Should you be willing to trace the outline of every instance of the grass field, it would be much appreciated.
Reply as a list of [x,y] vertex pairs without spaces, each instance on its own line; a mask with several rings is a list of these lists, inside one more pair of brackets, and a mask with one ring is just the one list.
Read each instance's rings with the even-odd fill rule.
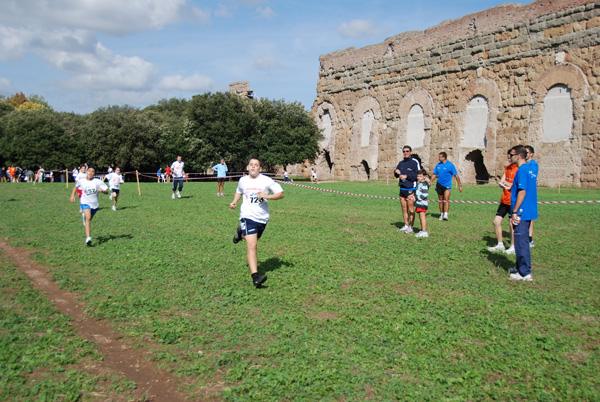
[[[142,183],[140,198],[135,183],[123,184],[117,212],[111,211],[109,197],[101,195],[101,208],[91,226],[95,247],[86,247],[78,206],[68,202],[70,191],[62,184],[33,185],[4,183],[0,187],[0,236],[12,245],[35,250],[32,258],[48,267],[61,287],[79,293],[89,316],[113,322],[124,336],[180,379],[183,393],[198,401],[212,384],[221,384],[218,397],[226,401],[561,400],[600,400],[600,204],[540,205],[532,253],[534,283],[511,283],[507,271],[514,263],[514,256],[488,253],[487,247],[495,244],[492,222],[497,204],[451,204],[449,222],[438,222],[438,203],[430,203],[428,222],[430,237],[422,240],[396,231],[402,225],[399,201],[337,194],[284,185],[285,199],[271,203],[271,220],[259,245],[259,270],[270,277],[262,289],[253,288],[246,263],[245,243],[232,244],[239,212],[228,209],[236,184],[226,183],[226,197],[216,197],[216,183],[186,183],[181,199],[171,200],[169,184]],[[0,400],[93,400],[99,389],[125,395],[133,385],[121,378],[96,378],[84,371],[70,372],[70,367],[98,357],[92,344],[76,338],[67,320],[34,290],[6,257],[1,255]],[[396,198],[397,186],[379,181],[360,183],[322,183],[318,188]],[[600,200],[600,190],[539,189],[539,201]],[[501,195],[497,186],[467,186],[464,192],[453,191],[452,199],[497,201]],[[38,373],[33,383],[27,373]]]

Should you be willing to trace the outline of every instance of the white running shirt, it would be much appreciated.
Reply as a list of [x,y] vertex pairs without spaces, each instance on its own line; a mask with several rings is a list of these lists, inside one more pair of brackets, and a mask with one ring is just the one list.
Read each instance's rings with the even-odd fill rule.
[[108,189],[108,188],[100,179],[96,178],[89,180],[87,178],[83,178],[76,183],[76,187],[82,190],[82,195],[80,200],[80,204],[86,204],[90,206],[90,208],[95,209],[99,208],[98,188],[99,190],[104,191]]
[[119,190],[120,188],[120,184],[124,183],[123,179],[121,174],[111,173],[110,172],[105,178],[109,184],[108,183],[110,190],[114,189]]
[[282,186],[269,177],[260,173],[254,180],[249,176],[245,176],[240,178],[236,192],[242,195],[243,202],[240,208],[240,218],[246,218],[256,222],[266,224],[269,220],[269,212],[268,201],[257,196],[258,192],[262,191],[266,194],[274,194],[283,192]]
[[183,178],[184,161],[178,162],[176,161],[172,163],[171,168],[174,178]]

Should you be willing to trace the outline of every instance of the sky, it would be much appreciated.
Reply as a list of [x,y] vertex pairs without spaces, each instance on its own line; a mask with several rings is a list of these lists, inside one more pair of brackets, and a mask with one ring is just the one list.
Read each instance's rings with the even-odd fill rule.
[[[226,92],[233,81],[249,81],[255,97],[300,102],[308,109],[312,107],[316,92],[320,55],[352,47],[359,48],[381,42],[387,38],[407,31],[427,29],[449,19],[454,19],[502,4],[500,0],[373,0],[367,1],[347,0],[83,0],[0,0],[0,94],[10,96],[18,92],[41,95],[57,111],[85,114],[109,105],[129,105],[140,108],[171,98],[188,98],[206,92]],[[524,4],[532,1],[511,1]]]

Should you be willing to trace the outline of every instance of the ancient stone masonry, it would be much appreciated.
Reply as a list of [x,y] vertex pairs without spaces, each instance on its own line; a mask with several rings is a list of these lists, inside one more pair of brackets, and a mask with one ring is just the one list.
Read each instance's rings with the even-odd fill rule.
[[320,179],[366,180],[392,178],[404,144],[411,145],[426,169],[433,170],[440,151],[447,151],[449,160],[455,163],[462,179],[469,183],[492,181],[502,175],[508,148],[517,144],[533,145],[540,166],[539,183],[551,186],[575,184],[596,187],[600,186],[600,3],[587,0],[539,0],[526,5],[505,4],[455,20],[447,21],[424,31],[406,32],[362,49],[350,48],[321,56],[317,93],[312,112],[325,137],[317,164]]

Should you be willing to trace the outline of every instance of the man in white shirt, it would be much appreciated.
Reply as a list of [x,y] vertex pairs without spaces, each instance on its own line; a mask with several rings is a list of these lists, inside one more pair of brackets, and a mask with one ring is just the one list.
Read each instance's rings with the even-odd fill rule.
[[185,174],[184,167],[184,163],[181,156],[177,156],[177,160],[171,164],[171,170],[173,177],[172,199],[175,199],[175,195],[177,198],[181,198],[180,192],[182,191]]
[[110,198],[113,202],[112,210],[116,212],[116,206],[120,192],[120,184],[124,183],[123,177],[120,172],[120,168],[116,167],[114,172],[107,174],[104,179],[109,183],[109,188],[111,193]]
[[270,216],[268,204],[268,200],[278,200],[284,197],[283,189],[280,185],[270,178],[261,174],[262,168],[262,162],[257,158],[251,158],[248,163],[247,169],[250,175],[240,178],[234,198],[230,205],[231,210],[236,210],[238,201],[243,198],[243,202],[240,208],[240,219],[241,225],[237,228],[237,232],[233,239],[233,243],[238,243],[242,239],[246,240],[247,248],[247,259],[251,274],[254,286],[258,288],[267,280],[267,276],[258,273],[257,250],[257,243],[268,223]]

